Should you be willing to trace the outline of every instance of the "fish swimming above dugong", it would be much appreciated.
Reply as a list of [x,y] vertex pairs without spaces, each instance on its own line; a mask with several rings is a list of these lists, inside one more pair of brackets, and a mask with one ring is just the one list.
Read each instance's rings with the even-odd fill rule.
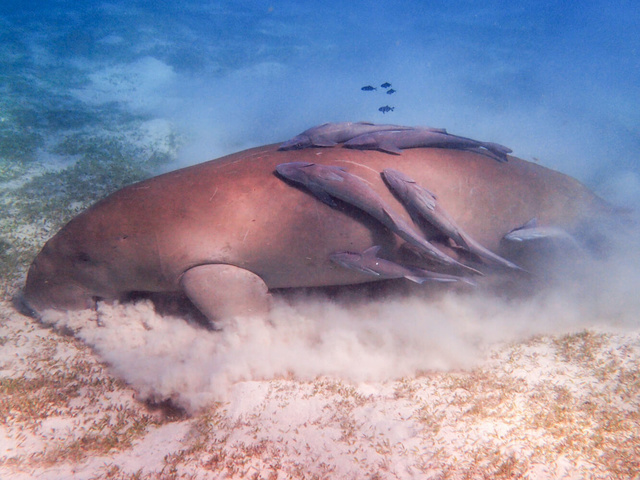
[[[377,276],[336,264],[330,257],[340,252],[363,252],[380,245],[386,260],[403,265],[403,245],[410,240],[423,246],[428,241],[413,223],[404,203],[393,194],[379,174],[391,167],[430,191],[459,228],[485,248],[535,274],[552,268],[539,253],[535,242],[520,241],[516,259],[504,245],[503,237],[536,217],[538,229],[551,228],[579,236],[603,224],[600,220],[613,217],[615,209],[573,178],[512,156],[506,164],[472,151],[443,148],[412,148],[395,157],[384,152],[333,147],[279,150],[278,145],[267,145],[150,178],[118,190],[76,216],[48,240],[30,267],[23,293],[24,305],[37,315],[48,309],[64,311],[96,307],[98,301],[125,300],[138,293],[158,295],[181,293],[212,321],[231,316],[268,313],[272,293],[278,289],[353,285],[378,280]],[[347,185],[342,194],[322,181],[318,186],[335,202],[334,206],[320,200],[306,186],[282,179],[275,168],[295,162],[326,167],[336,183]],[[465,275],[465,270],[425,258],[418,266],[437,273]],[[465,265],[469,253],[433,244],[446,257]],[[351,177],[359,178],[356,190],[363,185],[378,198],[357,197],[350,188]],[[483,270],[483,264],[471,263],[487,277],[473,276],[479,285],[497,273]],[[498,273],[520,279],[517,270]]]
[[515,243],[531,243],[544,241],[545,242],[552,242],[574,248],[582,248],[574,236],[570,234],[563,229],[551,226],[539,227],[537,224],[537,219],[534,218],[522,226],[515,229],[508,233],[503,237],[503,241]]

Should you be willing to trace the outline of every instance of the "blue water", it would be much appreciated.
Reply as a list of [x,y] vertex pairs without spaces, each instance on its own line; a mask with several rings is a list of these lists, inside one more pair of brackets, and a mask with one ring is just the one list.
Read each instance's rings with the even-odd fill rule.
[[[640,181],[640,3],[633,1],[545,2],[491,1],[388,1],[384,2],[226,1],[207,2],[133,1],[89,2],[4,0],[0,6],[0,84],[1,150],[6,162],[53,162],[64,167],[74,162],[54,146],[72,133],[105,131],[130,133],[137,129],[135,121],[155,121],[180,140],[177,158],[168,168],[195,163],[256,145],[282,141],[315,124],[331,121],[361,120],[446,127],[450,132],[509,145],[516,155],[570,173],[617,203],[636,203]],[[379,84],[389,81],[397,92],[388,96]],[[378,109],[387,104],[395,109],[384,115]],[[18,149],[14,134],[28,144]],[[377,91],[363,92],[361,86],[377,86]]]

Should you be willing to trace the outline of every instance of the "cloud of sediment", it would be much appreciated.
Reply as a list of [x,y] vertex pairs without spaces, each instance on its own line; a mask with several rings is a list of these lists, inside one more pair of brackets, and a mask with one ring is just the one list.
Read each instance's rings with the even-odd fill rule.
[[157,400],[169,399],[191,412],[216,400],[224,400],[235,382],[290,377],[305,381],[323,375],[354,382],[382,382],[426,372],[470,368],[480,364],[492,349],[506,342],[525,340],[535,335],[575,332],[586,328],[613,329],[634,329],[640,327],[640,300],[636,293],[640,283],[639,244],[621,236],[617,248],[605,259],[595,261],[576,276],[532,294],[514,298],[481,289],[466,292],[396,293],[377,300],[353,301],[346,297],[336,300],[317,294],[304,294],[277,299],[271,316],[232,319],[222,324],[222,331],[209,331],[178,317],[158,315],[147,300],[134,305],[100,305],[97,314],[87,312],[50,315],[44,320],[71,329],[145,398]]

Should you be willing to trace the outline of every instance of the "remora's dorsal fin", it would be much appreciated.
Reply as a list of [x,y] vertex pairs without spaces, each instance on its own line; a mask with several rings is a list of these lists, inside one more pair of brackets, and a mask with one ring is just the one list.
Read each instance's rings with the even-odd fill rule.
[[509,154],[513,152],[511,148],[492,142],[481,142],[482,146],[487,149],[492,151],[501,153],[502,154]]
[[423,207],[431,211],[435,211],[437,196],[431,192],[423,187],[416,191],[416,201],[420,203],[420,207]]
[[380,245],[375,245],[373,246],[368,248],[362,252],[362,256],[365,257],[369,257],[378,258],[378,252],[380,251],[381,247]]
[[337,205],[333,198],[323,189],[316,185],[310,184],[306,186],[313,194],[315,196],[324,203],[330,206],[335,208]]
[[343,172],[347,172],[344,168],[340,167],[331,167],[331,169],[327,169],[320,172],[317,176],[325,181],[331,181],[344,182],[344,177],[334,172],[333,170],[339,170]]
[[537,228],[537,219],[538,218],[534,217],[521,226],[515,228],[508,232],[508,234],[520,230],[533,228]]
[[396,146],[391,142],[381,142],[383,143],[378,143],[377,148],[382,151],[389,153],[400,155],[402,154],[402,150]]
[[337,145],[337,143],[323,135],[319,135],[321,136],[313,137],[312,142],[313,146],[322,147],[332,147]]
[[388,209],[383,208],[382,212],[385,219],[389,221],[389,222],[397,228],[399,229],[400,227],[397,222],[395,218],[386,210]]

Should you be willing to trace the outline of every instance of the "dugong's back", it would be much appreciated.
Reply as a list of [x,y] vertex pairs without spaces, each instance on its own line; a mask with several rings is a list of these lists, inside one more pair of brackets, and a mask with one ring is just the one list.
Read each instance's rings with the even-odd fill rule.
[[[307,162],[339,166],[364,180],[408,222],[410,217],[381,181],[380,172],[390,167],[406,173],[432,192],[460,225],[487,248],[498,251],[503,235],[536,217],[540,225],[553,225],[572,230],[595,215],[608,213],[609,207],[578,182],[563,174],[514,158],[504,164],[473,152],[420,148],[404,151],[400,157],[376,151],[363,151],[340,148],[313,148],[297,151],[278,151],[276,146],[263,146],[155,177],[119,190],[76,217],[47,243],[30,268],[24,294],[27,304],[37,311],[47,308],[86,308],[97,298],[117,298],[131,291],[180,291],[183,273],[204,265],[231,265],[255,274],[270,288],[337,285],[371,281],[368,277],[332,264],[328,256],[337,251],[362,251],[376,244],[389,251],[397,250],[400,239],[367,215],[341,203],[332,208],[302,188],[291,185],[274,174],[276,165],[289,162]],[[225,285],[215,285],[211,288],[223,290]]]

